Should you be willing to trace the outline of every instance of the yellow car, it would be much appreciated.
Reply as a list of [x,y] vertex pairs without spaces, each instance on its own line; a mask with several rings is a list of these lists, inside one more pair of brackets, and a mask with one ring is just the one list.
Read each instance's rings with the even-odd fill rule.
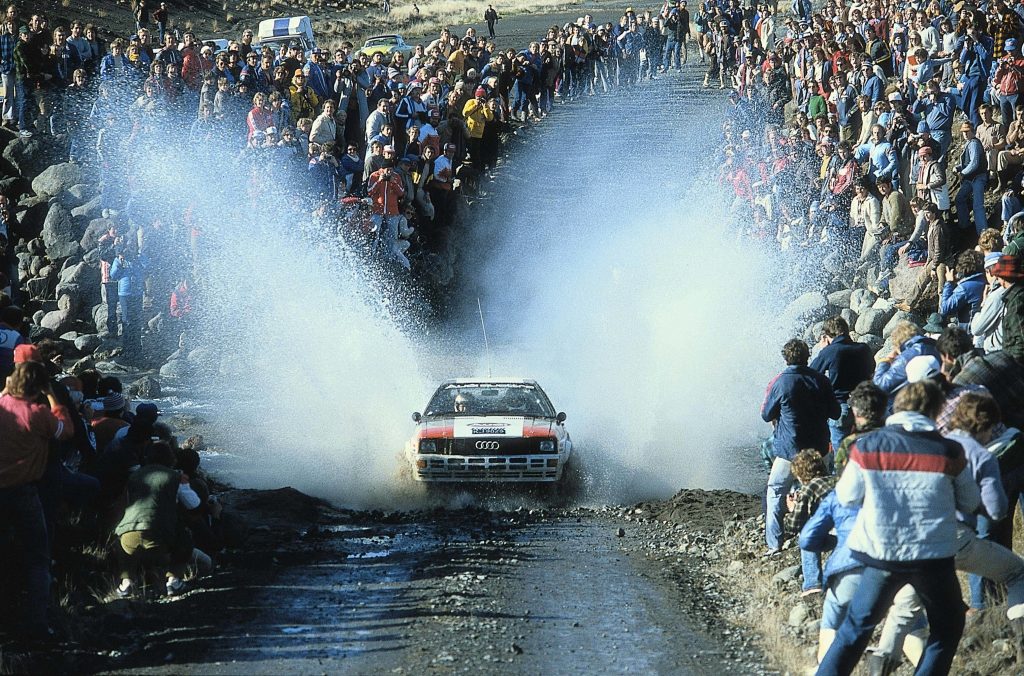
[[365,41],[363,47],[359,50],[358,54],[364,54],[370,57],[377,53],[383,54],[385,63],[390,63],[393,54],[401,52],[407,61],[412,55],[414,50],[413,46],[406,43],[401,35],[395,34],[388,34],[371,37]]

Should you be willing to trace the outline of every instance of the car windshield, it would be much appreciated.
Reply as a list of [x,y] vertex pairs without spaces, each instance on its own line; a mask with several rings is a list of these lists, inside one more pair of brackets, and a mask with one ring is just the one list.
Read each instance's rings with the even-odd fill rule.
[[529,384],[507,383],[494,384],[450,384],[442,386],[433,396],[425,412],[426,416],[447,415],[501,415],[547,417],[555,417],[555,412],[548,398],[538,387]]
[[378,38],[372,39],[366,41],[364,47],[369,47],[386,46],[390,45],[397,44],[397,40],[394,38]]

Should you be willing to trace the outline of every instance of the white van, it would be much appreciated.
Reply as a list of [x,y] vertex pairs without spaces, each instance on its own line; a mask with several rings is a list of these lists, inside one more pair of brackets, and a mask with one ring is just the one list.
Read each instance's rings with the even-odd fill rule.
[[253,46],[259,48],[269,46],[276,54],[280,49],[282,44],[294,42],[300,45],[307,58],[316,46],[310,18],[306,16],[298,16],[294,17],[273,19],[261,21],[258,27],[257,36]]

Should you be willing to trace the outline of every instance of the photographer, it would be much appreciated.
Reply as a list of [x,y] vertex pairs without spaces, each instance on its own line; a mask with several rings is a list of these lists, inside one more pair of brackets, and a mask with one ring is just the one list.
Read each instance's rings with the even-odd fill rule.
[[141,357],[141,336],[143,317],[143,302],[144,282],[149,260],[143,255],[137,254],[132,247],[126,245],[121,247],[110,269],[110,280],[117,283],[118,306],[121,314],[121,327],[122,349],[124,357],[130,361],[134,361]]
[[[0,514],[4,524],[13,527],[20,543],[27,596],[22,625],[26,634],[34,638],[48,638],[51,634],[47,617],[50,587],[50,553],[47,529],[36,483],[44,473],[51,440],[67,440],[73,435],[73,423],[66,410],[53,395],[47,369],[35,361],[16,364],[0,397],[0,448]],[[39,403],[43,396],[47,403]]]

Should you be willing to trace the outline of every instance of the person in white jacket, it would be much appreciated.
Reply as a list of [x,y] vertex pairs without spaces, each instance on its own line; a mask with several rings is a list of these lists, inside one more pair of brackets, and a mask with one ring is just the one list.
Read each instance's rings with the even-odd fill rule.
[[972,317],[969,328],[972,335],[975,347],[983,348],[986,353],[1002,350],[1002,321],[1004,310],[1003,296],[1006,290],[990,272],[991,266],[995,264],[1001,256],[1001,252],[993,252],[986,255],[984,262],[985,274],[988,285],[979,311]]

